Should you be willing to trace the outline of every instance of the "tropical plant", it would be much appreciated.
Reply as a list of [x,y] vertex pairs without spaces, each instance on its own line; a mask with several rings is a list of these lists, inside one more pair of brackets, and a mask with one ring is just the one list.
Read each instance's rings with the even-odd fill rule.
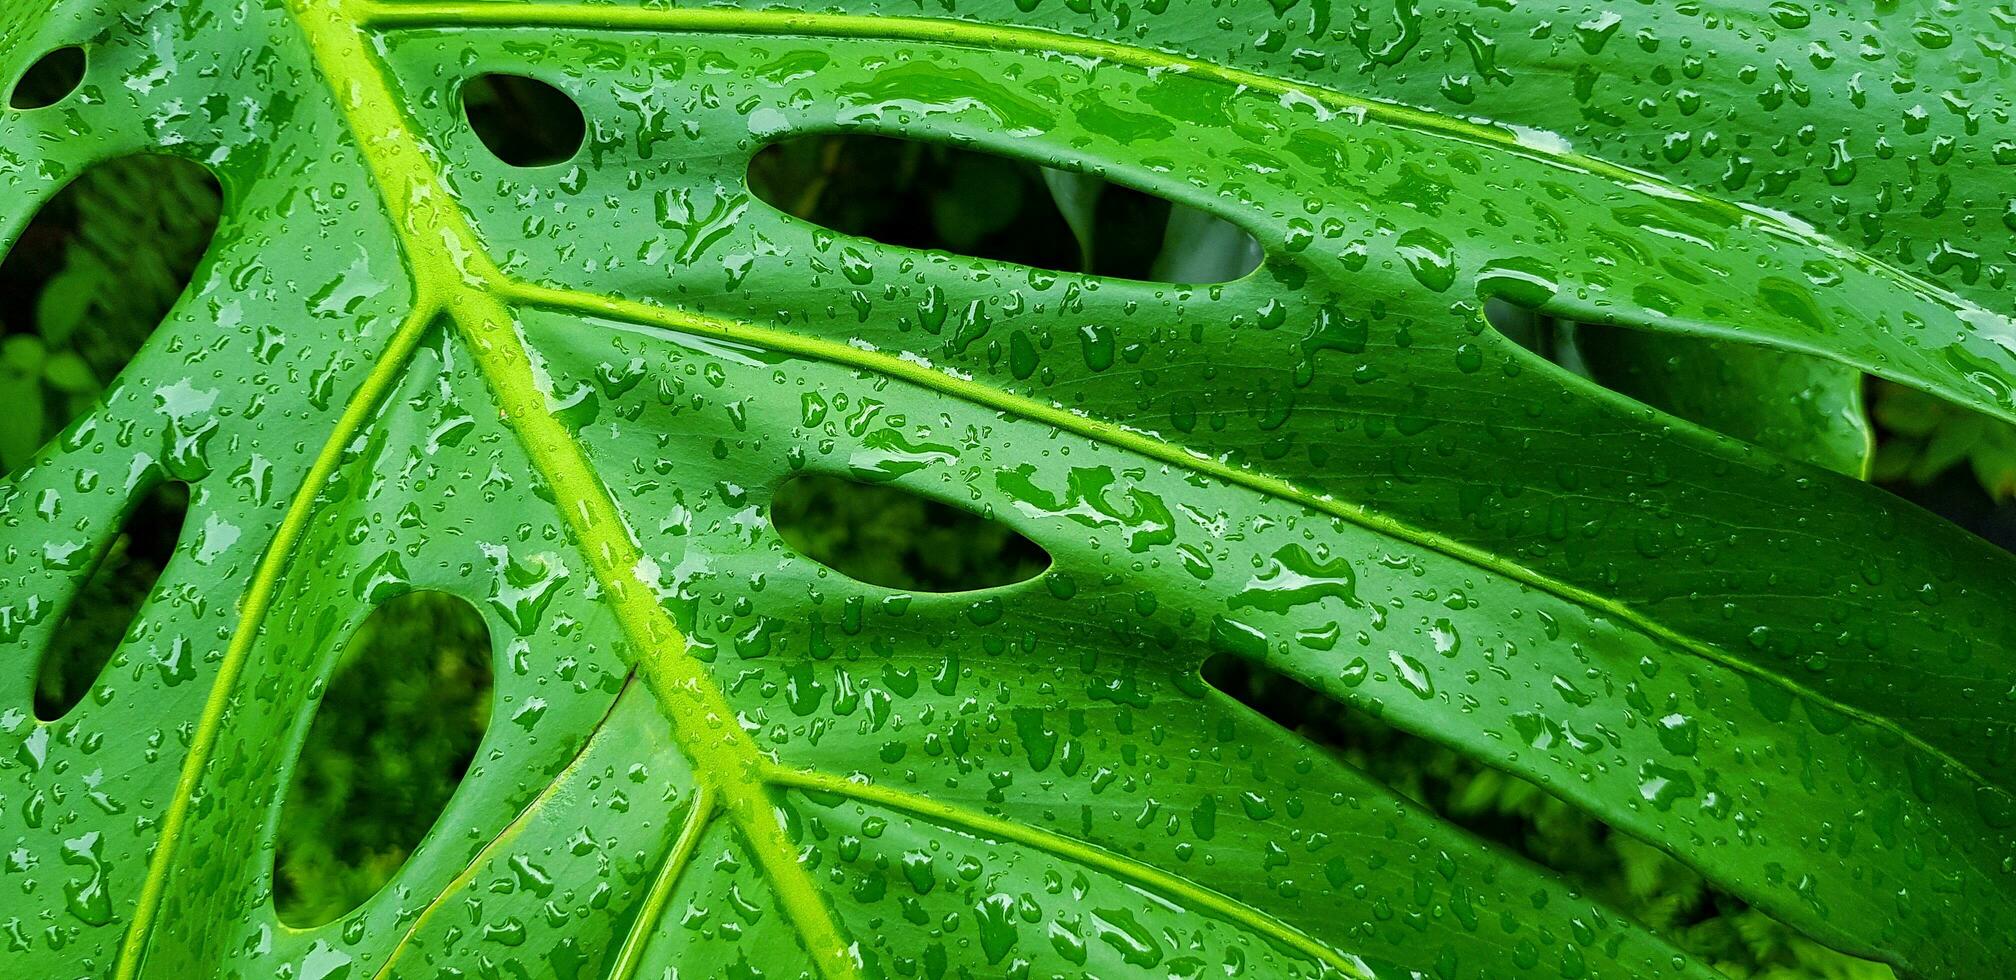
[[[1336,6],[1320,0],[987,0],[678,6],[444,1],[0,0],[0,154],[6,235],[104,160],[167,153],[213,170],[224,188],[220,229],[175,306],[91,408],[0,482],[0,642],[6,646],[4,975],[37,977],[1712,976],[1719,963],[1695,913],[1655,912],[1646,897],[1714,888],[1732,904],[1709,930],[1792,937],[1768,971],[1905,976],[1994,977],[2015,951],[2016,560],[1866,483],[1868,436],[1844,413],[1869,373],[2000,421],[2016,421],[2016,337],[2008,280],[2014,10],[1900,2],[1866,15],[1794,4]],[[413,622],[444,634],[432,670],[466,676],[453,651],[489,644],[495,687],[439,720],[488,709],[482,740],[431,828],[368,900],[282,917],[275,843],[299,827],[344,828],[301,798],[349,797],[356,777],[324,778],[311,742],[371,743],[371,724],[320,716],[356,661],[418,644]],[[868,134],[987,153],[1036,168],[1080,260],[1053,270],[879,242],[788,208],[751,193],[751,160],[798,137]],[[81,701],[36,717],[36,688],[151,492],[186,483],[189,509],[172,558]],[[851,504],[772,503],[837,478],[963,511],[1016,554],[1008,583],[963,589],[964,562],[853,562],[870,534],[795,531],[793,514],[861,527]],[[1638,854],[1629,888],[1534,864],[1422,807],[1502,776],[1540,786],[1508,813],[1562,812]],[[1338,727],[1377,722],[1483,767],[1387,786],[1378,757],[1325,751],[1273,719],[1284,699]],[[1156,248],[1090,236],[1104,183],[1174,202]],[[58,391],[46,343],[8,354],[8,385]],[[1032,192],[997,170],[958,200]],[[372,780],[398,780],[398,751],[378,746]],[[538,138],[500,143],[500,118]]]

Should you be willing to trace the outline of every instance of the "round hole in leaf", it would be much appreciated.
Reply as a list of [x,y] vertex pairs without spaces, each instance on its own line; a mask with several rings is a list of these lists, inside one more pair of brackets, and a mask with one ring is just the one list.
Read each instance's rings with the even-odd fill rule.
[[460,597],[430,590],[396,596],[374,609],[347,642],[316,711],[283,801],[275,845],[275,905],[280,921],[302,929],[330,922],[357,908],[390,881],[436,823],[471,766],[488,723],[493,677],[490,631],[475,608]]
[[461,100],[468,123],[486,148],[502,162],[517,167],[540,167],[566,162],[581,148],[587,130],[580,106],[559,88],[538,79],[513,74],[489,73],[468,80],[461,88]]
[[73,45],[58,48],[46,53],[27,69],[16,84],[10,96],[9,103],[12,108],[25,110],[46,107],[62,100],[70,94],[81,84],[86,68],[86,57],[82,48]]
[[188,287],[215,234],[222,204],[219,182],[207,168],[187,159],[148,154],[113,159],[87,167],[38,210],[0,260],[0,407],[0,476],[27,465],[41,448],[96,402],[102,389],[119,375]]
[[[189,487],[177,481],[157,484],[134,501],[116,533],[99,548],[82,586],[70,597],[37,666],[34,693],[34,712],[39,719],[50,722],[66,716],[90,692],[121,642],[146,628],[140,616],[176,549],[189,504]],[[157,664],[170,684],[194,678],[194,653],[169,651]]]
[[1048,552],[1007,524],[888,485],[873,485],[821,474],[801,474],[780,486],[769,508],[773,524],[789,546],[809,558],[848,577],[877,586],[914,592],[955,593],[1010,585],[1037,577],[1052,563]]

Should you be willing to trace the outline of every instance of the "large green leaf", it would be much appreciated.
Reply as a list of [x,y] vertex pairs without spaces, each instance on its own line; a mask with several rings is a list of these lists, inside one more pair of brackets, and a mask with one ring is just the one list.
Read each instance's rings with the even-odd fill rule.
[[[1686,425],[1547,365],[1485,326],[1486,295],[1576,320],[1728,338],[1817,355],[2015,420],[2016,332],[2001,254],[2011,63],[2008,6],[1888,5],[1875,20],[1796,5],[1559,6],[997,0],[692,7],[549,4],[0,0],[0,68],[9,80],[58,43],[87,44],[84,87],[52,107],[0,113],[1,228],[12,230],[87,164],[123,153],[174,152],[214,167],[227,190],[223,229],[187,295],[91,413],[0,487],[0,638],[5,645],[5,975],[159,977],[1204,975],[1709,976],[1662,939],[1424,813],[1199,681],[1211,654],[1238,656],[1551,789],[1828,944],[1929,976],[1994,976],[2016,952],[2016,619],[2010,558],[1867,486]],[[486,610],[498,662],[493,719],[468,779],[391,885],[348,917],[313,930],[282,927],[270,906],[273,826],[326,675],[373,605],[415,588],[461,595]],[[743,176],[759,144],[790,133],[847,130],[960,143],[1157,192],[1252,230],[1269,254],[1247,279],[1199,289],[1045,272],[833,236],[751,200]],[[914,596],[851,581],[792,551],[762,516],[772,491],[804,470],[888,484],[1006,520],[1054,557],[1039,579],[977,593]],[[85,703],[53,724],[28,714],[35,661],[130,500],[162,478],[193,485],[184,546]],[[482,71],[538,76],[580,101],[590,142],[568,163],[521,171],[492,158],[461,115],[457,87]]]

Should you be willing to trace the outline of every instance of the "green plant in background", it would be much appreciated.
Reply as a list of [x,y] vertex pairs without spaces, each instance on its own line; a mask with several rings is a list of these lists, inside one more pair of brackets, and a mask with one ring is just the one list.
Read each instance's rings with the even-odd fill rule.
[[1568,371],[1677,418],[1795,459],[1859,479],[1868,479],[1876,443],[1875,428],[1864,406],[1862,372],[1820,359],[1736,342],[1682,337],[1599,324],[1577,323],[1494,301],[1487,309],[1488,322],[1507,338]]
[[1233,658],[1219,658],[1205,667],[1211,683],[1277,720],[1408,798],[1487,840],[1559,874],[1602,902],[1661,934],[1729,978],[1765,980],[1887,980],[1894,975],[1888,966],[1855,958],[1821,946],[1747,904],[1666,853],[1631,836],[1615,832],[1580,809],[1531,782],[1399,730],[1361,712],[1339,712],[1328,700],[1304,687],[1246,669]]
[[219,219],[215,181],[200,166],[162,156],[118,160],[87,172],[10,252],[0,279],[0,405],[0,474],[20,467],[58,431],[83,412],[135,352],[180,292]]
[[1049,562],[1041,550],[1000,523],[978,519],[964,511],[910,495],[840,479],[802,478],[789,484],[771,503],[771,519],[782,537],[796,550],[857,579],[904,590],[945,593],[1024,581],[1041,572]]
[[25,464],[48,439],[47,402],[54,398],[59,404],[56,414],[74,417],[86,408],[100,387],[82,358],[67,350],[49,351],[45,341],[34,335],[9,335],[0,340],[0,396],[11,409],[5,422],[0,424],[0,463],[10,470]]
[[349,641],[322,700],[334,710],[319,711],[286,793],[293,819],[282,825],[276,842],[275,905],[281,920],[303,928],[332,922],[374,895],[403,863],[471,765],[491,710],[491,645],[483,621],[461,600],[423,591],[388,599]]
[[979,255],[1040,267],[1143,280],[1213,282],[1237,279],[1259,265],[1258,243],[1233,224],[1193,208],[1179,206],[1092,175],[1020,163],[990,154],[885,137],[826,135],[772,143],[752,160],[748,183],[757,196],[786,212],[832,229],[897,245]]
[[[60,719],[7,714],[10,960],[25,975],[871,976],[1846,976],[1911,975],[1981,977],[2008,958],[2010,833],[2010,558],[1869,487],[1860,375],[1872,372],[2010,420],[2006,274],[1970,216],[1995,195],[2008,109],[1993,37],[2007,10],[1922,8],[1869,21],[1795,5],[1563,12],[1400,4],[1388,20],[1315,8],[968,3],[942,17],[887,12],[373,3],[217,13],[196,0],[110,16],[66,5],[7,8],[0,71],[17,78],[55,44],[87,43],[82,86],[4,112],[8,223],[106,155],[169,148],[219,170],[232,217],[172,315],[70,434],[0,486],[0,640],[23,653],[12,696],[97,684]],[[190,486],[190,517],[158,584],[130,621],[89,592],[138,534],[146,488]],[[1578,348],[1514,346],[1485,317],[1494,300],[1568,327]],[[50,345],[7,361],[42,390]],[[102,673],[56,652],[95,634]]]
[[[108,163],[79,177],[23,234],[0,267],[0,467],[0,476],[20,468],[99,398],[104,387],[134,354],[182,290],[218,223],[219,201],[215,180],[199,166],[167,157],[138,157]],[[53,639],[35,686],[36,715],[51,719],[84,697],[172,553],[187,504],[187,488],[172,482],[141,498],[122,532],[106,546],[72,605],[84,612]]]
[[2016,501],[2016,428],[2001,420],[1963,409],[1928,394],[1900,385],[1877,381],[1874,418],[1892,436],[1880,447],[1874,461],[1876,478],[1925,484],[1952,468],[1965,466],[1988,494],[1998,502]]

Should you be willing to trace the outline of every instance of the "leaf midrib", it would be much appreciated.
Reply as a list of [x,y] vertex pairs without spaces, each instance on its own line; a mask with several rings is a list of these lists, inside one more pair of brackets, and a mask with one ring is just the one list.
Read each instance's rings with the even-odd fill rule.
[[1040,828],[1022,827],[958,806],[822,774],[797,772],[770,761],[740,726],[739,719],[648,589],[628,574],[641,556],[609,494],[547,406],[506,302],[515,285],[497,269],[428,161],[351,9],[290,0],[289,10],[340,110],[390,218],[415,285],[414,307],[345,409],[259,566],[164,819],[134,916],[116,960],[115,980],[136,980],[152,932],[197,786],[205,772],[240,673],[323,487],[342,460],[342,449],[386,399],[427,329],[444,316],[457,326],[526,454],[540,472],[635,650],[630,658],[673,725],[673,739],[694,764],[694,804],[614,962],[617,971],[632,969],[699,835],[718,813],[731,816],[821,973],[827,980],[856,980],[860,964],[774,817],[771,790],[819,789],[1018,841],[1191,902],[1353,977],[1365,976],[1361,966],[1275,917],[1161,869]]
[[768,763],[700,662],[685,652],[683,637],[649,591],[630,574],[642,558],[614,504],[559,421],[548,412],[511,314],[494,288],[503,280],[425,155],[354,17],[337,5],[291,0],[288,10],[341,113],[384,205],[416,288],[415,308],[350,403],[293,501],[250,586],[244,612],[213,686],[154,849],[133,918],[117,958],[116,980],[135,980],[144,959],[195,793],[220,733],[222,721],[253,641],[323,486],[341,460],[340,448],[385,397],[426,327],[443,314],[459,329],[512,431],[549,489],[632,647],[631,657],[671,723],[673,739],[693,762],[698,789],[716,793],[824,977],[851,980],[859,975],[855,955],[774,817],[765,769]]

